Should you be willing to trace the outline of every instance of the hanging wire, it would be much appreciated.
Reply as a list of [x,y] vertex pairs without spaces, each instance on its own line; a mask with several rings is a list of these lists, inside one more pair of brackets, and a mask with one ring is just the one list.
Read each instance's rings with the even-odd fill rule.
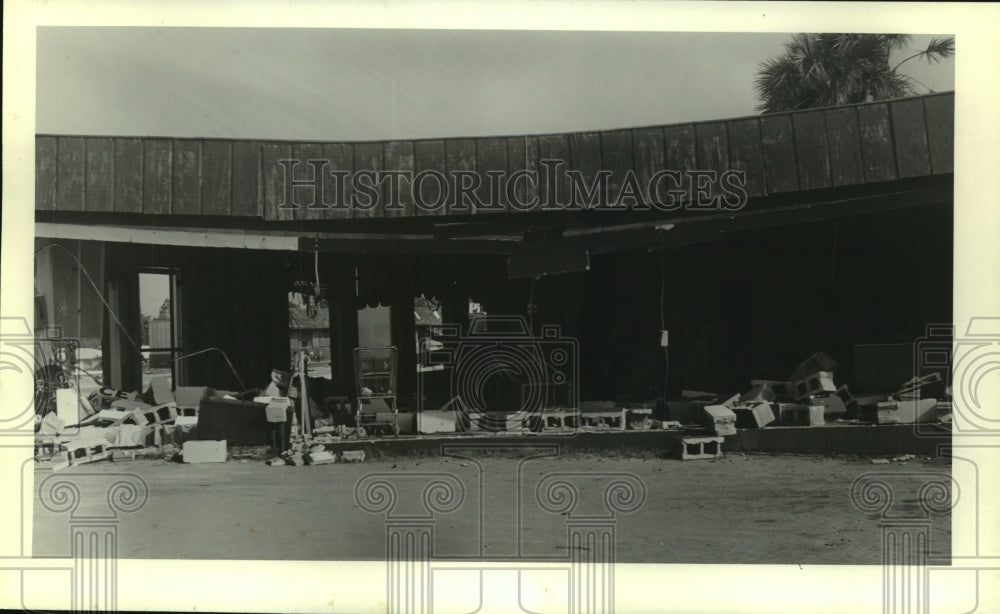
[[535,308],[534,299],[536,284],[536,278],[532,277],[531,279],[530,286],[529,301],[527,307],[529,326],[529,331],[530,335],[534,336],[534,331],[533,316]]
[[240,385],[242,390],[247,390],[247,389],[230,360],[227,354],[221,349],[217,347],[210,347],[177,357],[171,361],[176,362],[208,352],[212,351],[216,351],[222,354],[222,355],[237,381]]
[[[663,230],[659,230],[660,258],[660,318],[661,326],[660,330],[661,338],[666,329],[665,310],[665,255]],[[663,391],[662,395],[663,399],[663,409],[666,413],[667,405],[666,407],[668,393],[669,375],[669,349],[667,345],[664,345],[664,370]]]
[[55,247],[59,247],[72,258],[95,291],[111,317],[121,330],[122,333],[135,350],[140,351],[142,350],[135,342],[129,334],[126,328],[119,319],[89,274],[86,268],[78,258],[66,247],[59,243],[49,243],[34,251],[35,256],[44,249]]

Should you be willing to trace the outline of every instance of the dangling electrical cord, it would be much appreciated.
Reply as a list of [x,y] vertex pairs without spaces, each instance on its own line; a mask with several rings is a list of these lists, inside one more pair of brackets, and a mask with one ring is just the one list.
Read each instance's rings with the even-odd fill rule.
[[[660,317],[661,325],[660,334],[663,335],[666,330],[665,311],[665,283],[664,279],[665,269],[665,253],[663,237],[663,230],[659,230],[660,256]],[[663,345],[664,355],[664,371],[663,404],[664,416],[666,414],[669,378],[669,349],[667,344]]]
[[171,360],[175,362],[195,356],[211,351],[216,351],[222,354],[226,362],[243,391],[248,390],[245,386],[226,353],[221,349],[217,347],[210,347],[177,357]]
[[527,307],[529,326],[529,333],[532,337],[534,334],[533,315],[535,308],[534,299],[536,284],[536,278],[532,277],[530,284],[529,301]]
[[42,250],[52,247],[59,247],[64,251],[72,258],[86,278],[98,296],[112,318],[121,330],[122,333],[136,351],[141,351],[141,349],[130,336],[128,332],[104,297],[80,260],[67,248],[61,244],[57,243],[49,243],[34,251],[35,256]]
[[315,258],[314,262],[315,278],[315,292],[318,298],[320,293],[320,286],[319,263],[319,251],[314,252]]

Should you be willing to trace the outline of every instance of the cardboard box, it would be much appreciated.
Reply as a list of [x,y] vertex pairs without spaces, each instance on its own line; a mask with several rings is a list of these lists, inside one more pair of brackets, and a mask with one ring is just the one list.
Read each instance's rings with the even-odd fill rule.
[[416,414],[416,427],[418,432],[426,434],[430,433],[451,432],[456,432],[455,417],[455,412],[451,410],[440,411],[436,410],[428,410]]
[[292,406],[292,400],[286,397],[273,397],[267,398],[267,401],[261,401],[262,397],[256,397],[253,402],[263,402],[267,403],[265,410],[266,418],[269,423],[279,423],[288,421],[288,411]]
[[77,390],[72,388],[61,388],[56,390],[56,412],[58,417],[62,420],[65,425],[76,425],[84,418],[79,401],[79,395]]
[[736,416],[734,412],[727,407],[720,405],[713,405],[704,407],[705,422],[708,428],[718,435],[723,436],[736,434]]
[[178,408],[198,408],[202,399],[207,398],[215,393],[213,389],[205,386],[199,387],[177,387],[174,393],[174,400]]
[[185,463],[212,463],[225,462],[227,457],[227,444],[225,440],[189,440],[184,442],[182,450],[183,459]]
[[937,404],[937,399],[924,399],[920,400],[906,400],[882,402],[877,404],[876,413],[878,424],[907,424],[917,422],[932,422],[936,420],[938,415],[934,408]]

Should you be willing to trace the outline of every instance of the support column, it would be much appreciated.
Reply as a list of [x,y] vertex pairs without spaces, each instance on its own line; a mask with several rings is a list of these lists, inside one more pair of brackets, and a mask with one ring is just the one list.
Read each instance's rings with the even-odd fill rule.
[[[958,490],[952,488],[952,479],[950,475],[925,472],[912,473],[868,473],[857,478],[852,485],[851,500],[856,509],[867,514],[877,514],[881,516],[883,556],[883,614],[926,614],[929,609],[927,577],[928,567],[927,563],[930,544],[931,516],[949,511],[957,500]],[[891,485],[891,480],[919,477],[925,480],[918,489],[917,498],[920,508],[918,512],[908,511],[904,514],[893,513],[893,502],[909,498],[902,493],[895,492]]]
[[571,559],[569,613],[610,613],[614,611],[614,599],[615,526],[606,522],[590,522],[568,521],[568,545]]
[[[434,548],[433,539],[436,514],[454,512],[465,501],[465,492],[462,480],[454,474],[442,472],[376,473],[367,475],[358,481],[355,488],[355,500],[367,513],[384,514],[386,526],[386,558],[388,614],[431,614],[431,562]],[[400,501],[398,485],[409,481],[423,488],[407,488],[403,492],[419,492],[420,496]]]
[[353,350],[358,344],[358,314],[354,259],[345,256],[335,255],[325,261],[329,283],[328,297],[330,310],[330,328],[332,371],[332,376],[341,392],[352,399],[355,395],[354,384]]
[[537,483],[536,496],[539,505],[548,512],[565,516],[567,524],[567,547],[570,553],[569,614],[614,614],[615,527],[617,514],[636,512],[645,503],[646,491],[644,483],[638,476],[629,473],[571,472],[558,472],[546,475]]
[[[70,540],[73,563],[72,580],[72,610],[78,612],[117,612],[118,513],[136,512],[144,506],[148,499],[148,487],[138,475],[122,473],[75,473],[71,476],[53,474],[44,479],[39,487],[39,498],[45,508],[55,513],[70,512]],[[102,492],[103,496],[84,501],[81,492]],[[90,482],[100,482],[104,487],[87,486]]]
[[430,614],[431,610],[430,562],[433,549],[433,521],[388,521],[386,529],[387,557],[387,589],[389,612],[404,612],[408,614]]

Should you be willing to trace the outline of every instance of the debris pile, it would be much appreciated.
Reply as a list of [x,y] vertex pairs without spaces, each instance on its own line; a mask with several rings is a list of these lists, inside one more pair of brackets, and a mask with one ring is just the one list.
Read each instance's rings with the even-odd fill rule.
[[[152,378],[145,392],[129,392],[103,387],[83,399],[74,388],[60,388],[54,392],[56,403],[46,404],[35,423],[35,459],[38,468],[54,470],[103,460],[120,461],[150,456],[149,450],[177,450],[176,459],[188,463],[225,462],[233,446],[263,445],[270,448],[275,456],[268,465],[320,465],[339,461],[338,457],[326,450],[325,445],[347,437],[363,435],[363,431],[348,424],[351,420],[350,404],[343,405],[344,397],[325,397],[324,378],[311,378],[303,368],[303,376],[275,369],[265,386],[241,392],[219,390],[205,386],[172,388],[168,377]],[[343,453],[343,462],[359,462],[365,459],[362,451],[360,455]],[[324,400],[334,399],[333,412],[317,403],[317,397]],[[300,388],[314,394],[303,395]]]
[[914,378],[902,384],[897,392],[890,395],[876,395],[855,398],[846,385],[838,385],[835,380],[836,363],[827,353],[819,352],[804,360],[786,380],[751,379],[749,391],[726,398],[709,392],[685,391],[682,400],[666,402],[668,416],[687,425],[699,425],[709,432],[718,435],[735,434],[735,429],[758,428],[769,426],[796,427],[815,427],[831,423],[842,424],[898,424],[924,422],[951,423],[950,389],[945,390],[939,373]]
[[169,378],[152,377],[145,392],[129,392],[103,387],[84,398],[73,388],[56,388],[35,419],[35,455],[38,466],[53,470],[104,460],[115,462],[151,456],[150,450],[177,450],[176,458],[187,463],[225,462],[232,449],[254,445],[269,450],[269,466],[300,466],[365,461],[363,450],[333,452],[327,445],[384,431],[397,435],[402,428],[415,433],[468,432],[519,434],[674,430],[685,436],[681,458],[718,458],[724,438],[744,429],[838,425],[875,425],[935,422],[949,429],[951,421],[951,393],[938,373],[907,380],[892,394],[854,397],[846,385],[836,383],[837,362],[821,351],[805,359],[785,380],[751,379],[747,391],[726,396],[702,391],[683,391],[679,399],[641,402],[587,401],[572,407],[548,407],[539,412],[476,412],[463,410],[455,398],[439,410],[399,415],[393,396],[363,396],[370,419],[358,424],[358,408],[348,397],[336,395],[329,379],[309,377],[304,358],[295,372],[274,369],[264,386],[239,392],[196,386],[171,387]]

